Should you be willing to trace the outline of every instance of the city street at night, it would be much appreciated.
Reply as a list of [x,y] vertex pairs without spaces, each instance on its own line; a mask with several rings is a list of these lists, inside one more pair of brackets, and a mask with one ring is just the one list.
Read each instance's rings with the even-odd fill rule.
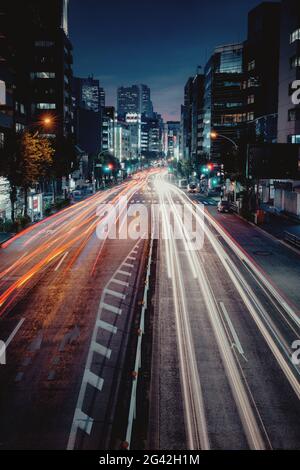
[[237,465],[242,458],[250,465],[278,465],[280,456],[300,449],[300,0],[263,1],[259,0],[199,0],[151,2],[82,0],[0,0],[0,455],[22,456],[40,468],[45,454],[49,465],[77,464],[92,465],[134,469],[142,465]]

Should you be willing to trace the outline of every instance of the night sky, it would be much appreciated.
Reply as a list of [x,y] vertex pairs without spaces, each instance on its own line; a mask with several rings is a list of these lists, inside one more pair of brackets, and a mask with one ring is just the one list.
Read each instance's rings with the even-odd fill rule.
[[95,78],[99,78],[107,94],[107,105],[116,105],[116,88],[121,85],[130,85],[134,83],[145,83],[151,87],[155,111],[162,113],[165,119],[179,119],[181,105],[183,101],[183,87],[188,77],[196,72],[197,65],[204,66],[215,46],[244,40],[246,35],[248,11],[262,1],[258,0],[136,0],[70,0],[70,34],[74,47],[74,74],[80,76],[94,75]]

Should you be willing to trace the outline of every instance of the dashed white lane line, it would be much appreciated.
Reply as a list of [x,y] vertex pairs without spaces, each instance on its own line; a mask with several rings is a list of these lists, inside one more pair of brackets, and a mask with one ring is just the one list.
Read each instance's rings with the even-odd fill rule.
[[104,309],[115,314],[120,315],[121,315],[122,311],[121,309],[106,303],[101,303],[101,307],[102,311]]
[[227,323],[230,329],[232,336],[234,340],[234,344],[231,346],[235,346],[241,355],[241,356],[245,357],[245,354],[240,341],[237,334],[232,322],[230,318],[226,308],[223,302],[220,302],[220,306],[225,317]]
[[134,268],[134,265],[130,263],[125,262],[125,264],[124,262],[122,266],[124,267],[133,268]]
[[58,264],[55,269],[55,272],[57,272],[60,268],[62,264],[66,258],[68,256],[69,252],[66,252],[65,254]]
[[112,352],[111,350],[96,342],[93,342],[92,345],[92,350],[97,353],[107,358],[108,359],[110,359]]
[[127,296],[123,294],[113,290],[109,289],[105,289],[104,291],[106,295],[109,295],[113,297],[120,298],[118,299],[123,299],[123,301],[126,297]]
[[124,281],[119,280],[115,278],[110,281],[121,286],[129,287],[129,283]]
[[97,322],[97,326],[102,329],[110,333],[116,334],[117,332],[117,328],[110,324],[102,320],[98,320]]
[[90,417],[83,413],[81,409],[77,408],[75,413],[74,420],[76,423],[78,428],[79,428],[85,432],[89,435],[90,435],[92,428],[94,420]]
[[128,277],[132,276],[132,273],[126,271],[120,270],[119,269],[118,273],[126,276],[130,276]]
[[130,256],[126,259],[133,261],[136,261],[136,257]]
[[103,386],[104,384],[104,380],[100,377],[93,373],[89,370],[86,369],[84,375],[83,381],[88,384],[89,384],[94,387],[100,391],[102,391]]

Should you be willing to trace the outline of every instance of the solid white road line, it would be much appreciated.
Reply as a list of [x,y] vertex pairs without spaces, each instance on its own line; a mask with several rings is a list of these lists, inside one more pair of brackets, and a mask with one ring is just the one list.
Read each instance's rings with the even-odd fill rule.
[[[20,329],[23,324],[25,320],[25,318],[24,318],[20,320],[18,324],[9,337],[6,341],[5,343],[5,347],[7,348],[14,338]],[[1,356],[1,351],[0,354]]]
[[66,258],[68,256],[69,252],[66,252],[62,259],[60,261],[55,269],[55,272],[57,272]]

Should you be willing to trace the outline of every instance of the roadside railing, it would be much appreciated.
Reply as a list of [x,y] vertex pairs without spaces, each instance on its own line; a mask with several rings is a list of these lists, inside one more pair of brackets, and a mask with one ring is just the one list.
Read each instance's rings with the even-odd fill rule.
[[128,451],[131,445],[132,435],[134,420],[136,419],[137,397],[137,390],[138,386],[139,372],[142,366],[142,346],[143,336],[145,332],[145,317],[148,306],[150,283],[151,270],[153,253],[153,249],[154,235],[152,231],[152,233],[148,261],[144,292],[140,322],[139,331],[136,353],[135,364],[134,370],[132,374],[133,378],[131,396],[129,410],[125,446]]

